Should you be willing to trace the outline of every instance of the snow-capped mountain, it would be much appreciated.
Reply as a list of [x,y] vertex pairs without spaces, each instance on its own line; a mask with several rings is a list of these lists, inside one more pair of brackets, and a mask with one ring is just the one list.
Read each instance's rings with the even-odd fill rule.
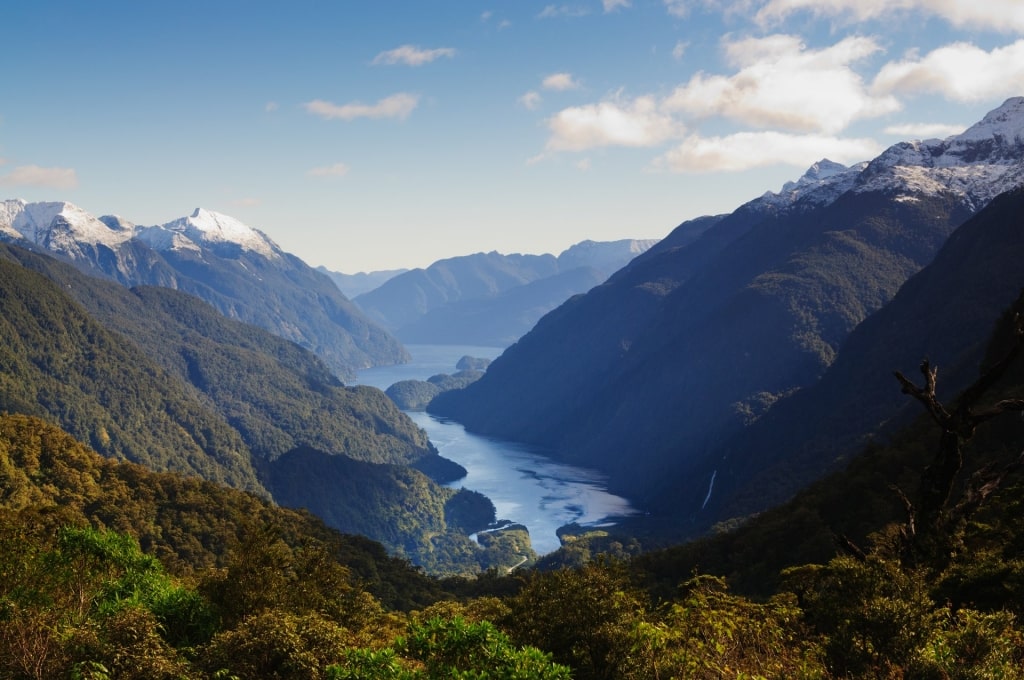
[[68,202],[28,203],[20,199],[0,202],[0,239],[41,250],[67,260],[88,273],[102,275],[128,286],[149,285],[178,289],[204,299],[227,316],[257,325],[315,352],[342,377],[352,376],[353,370],[382,363],[397,363],[409,358],[399,342],[364,316],[327,278],[296,257],[286,253],[263,233],[229,216],[199,208],[190,215],[158,226],[138,226],[116,214],[97,218]]
[[906,142],[892,146],[871,162],[861,174],[854,188],[856,192],[887,191],[908,195],[951,192],[978,210],[995,196],[1024,183],[1024,96],[1010,99],[961,134],[944,139]]
[[205,247],[217,248],[223,246],[227,246],[257,253],[269,259],[276,259],[283,256],[283,251],[262,232],[249,226],[234,218],[223,214],[201,208],[197,208],[190,216],[177,219],[160,226],[138,228],[137,237],[158,251],[174,250],[176,249],[198,251]]
[[35,245],[73,259],[88,257],[83,251],[83,246],[105,246],[114,250],[135,235],[134,228],[121,224],[106,224],[75,205],[65,202],[52,202],[30,203],[17,199],[0,202],[0,233],[9,239],[23,239]]
[[951,193],[968,204],[972,210],[979,210],[995,196],[1024,183],[1024,97],[1015,97],[1008,100],[962,133],[942,140],[934,139],[901,142],[890,147],[875,159],[848,167],[826,159],[813,164],[800,179],[784,184],[779,192],[768,192],[747,204],[749,208],[781,210],[794,206],[824,206],[850,190],[860,193],[879,191],[913,200],[918,196]]
[[811,166],[798,180],[785,183],[779,192],[768,192],[751,203],[781,209],[799,204],[810,206],[820,206],[828,204],[853,187],[863,170],[868,166],[868,162],[862,162],[849,167],[827,159],[822,159]]

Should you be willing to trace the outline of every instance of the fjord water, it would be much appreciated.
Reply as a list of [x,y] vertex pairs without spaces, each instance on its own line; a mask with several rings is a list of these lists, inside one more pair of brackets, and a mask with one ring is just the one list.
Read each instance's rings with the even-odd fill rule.
[[[495,505],[498,518],[522,524],[528,528],[534,550],[539,554],[551,553],[561,545],[556,533],[559,527],[575,522],[581,525],[598,525],[632,513],[629,501],[608,492],[601,475],[593,471],[556,462],[537,449],[513,442],[470,434],[459,423],[420,412],[408,412],[415,423],[424,429],[441,455],[462,465],[468,472],[467,476],[451,484],[455,488],[465,487],[486,495]],[[424,380],[439,373],[455,373],[457,361],[464,355],[492,359],[503,350],[493,347],[421,345],[407,345],[413,360],[408,364],[367,369],[359,373],[358,382],[383,389],[400,380],[413,379]]]

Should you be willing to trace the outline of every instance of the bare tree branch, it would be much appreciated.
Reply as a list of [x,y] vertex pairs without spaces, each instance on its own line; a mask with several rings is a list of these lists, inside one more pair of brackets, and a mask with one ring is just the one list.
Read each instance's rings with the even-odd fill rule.
[[[939,531],[956,479],[962,470],[964,445],[970,440],[979,424],[1008,412],[1024,412],[1024,399],[1007,399],[978,411],[973,410],[980,399],[1005,373],[1024,348],[1024,325],[1020,315],[1015,315],[1014,343],[1006,355],[992,365],[970,386],[962,392],[951,412],[936,397],[937,370],[926,358],[919,367],[925,382],[920,388],[899,372],[893,373],[901,385],[902,391],[918,400],[942,430],[939,446],[933,461],[922,473],[918,512],[924,532],[934,535]],[[981,504],[1003,480],[1004,473],[976,486],[965,509],[972,503]],[[914,509],[905,495],[901,497],[908,512],[908,523],[905,528],[906,536],[919,538],[919,533],[914,525]]]

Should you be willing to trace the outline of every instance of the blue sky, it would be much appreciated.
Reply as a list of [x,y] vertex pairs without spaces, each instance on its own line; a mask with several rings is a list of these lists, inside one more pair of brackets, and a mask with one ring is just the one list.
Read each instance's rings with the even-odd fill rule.
[[685,219],[725,211],[797,177],[820,157],[848,163],[869,159],[897,140],[953,135],[1011,96],[1024,95],[1024,0],[583,0],[555,4],[522,0],[313,1],[178,0],[174,2],[38,1],[7,3],[0,11],[5,47],[0,63],[0,198],[70,201],[97,215],[114,213],[142,225],[165,223],[201,206],[240,218],[311,264],[346,272],[426,266],[437,259],[481,251],[555,253],[583,239],[660,238]]

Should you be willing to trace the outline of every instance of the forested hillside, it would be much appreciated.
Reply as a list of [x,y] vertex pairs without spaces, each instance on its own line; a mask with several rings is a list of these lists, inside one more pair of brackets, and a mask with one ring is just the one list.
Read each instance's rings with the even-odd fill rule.
[[[919,408],[893,387],[892,371],[899,370],[910,376],[924,357],[942,369],[937,394],[947,400],[975,378],[984,355],[984,348],[999,317],[1024,287],[1024,275],[1019,264],[1024,255],[1024,235],[1020,228],[1020,216],[1024,210],[1024,189],[998,196],[987,208],[956,230],[928,266],[909,280],[889,304],[865,320],[841,347],[832,365],[815,385],[779,402],[764,418],[718,449],[730,463],[721,467],[715,482],[726,505],[712,511],[721,516],[743,516],[771,507],[823,473],[845,464],[868,441],[886,442],[887,436],[916,416]],[[748,479],[739,490],[730,488],[734,480]],[[708,505],[714,508],[719,497],[713,497]]]
[[[95,279],[53,259],[5,244],[0,252],[0,275],[5,277],[2,326],[7,356],[0,378],[7,387],[0,395],[2,410],[48,417],[107,456],[139,462],[153,469],[183,471],[269,496],[285,504],[306,508],[346,531],[367,533],[393,550],[437,572],[468,572],[521,559],[478,548],[460,525],[448,528],[444,507],[454,494],[409,465],[448,480],[464,474],[458,466],[440,458],[421,432],[381,391],[367,387],[344,387],[315,355],[264,330],[225,318],[205,303],[177,291],[158,288],[127,289],[112,282]],[[295,466],[296,451],[340,459],[308,478],[309,466]],[[428,538],[436,534],[453,550],[438,550]],[[483,508],[481,527],[493,520],[493,508]]]

